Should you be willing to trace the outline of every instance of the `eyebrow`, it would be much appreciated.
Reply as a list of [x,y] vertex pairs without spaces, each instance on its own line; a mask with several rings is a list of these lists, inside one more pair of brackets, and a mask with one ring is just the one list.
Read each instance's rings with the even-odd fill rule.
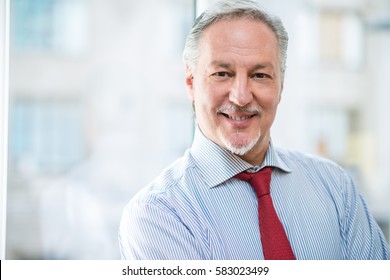
[[226,69],[231,69],[232,67],[233,66],[229,63],[227,63],[220,61],[212,61],[210,65],[216,67],[218,67]]
[[[251,71],[261,70],[262,69],[267,68],[274,69],[274,67],[271,63],[265,62],[267,63],[259,63],[254,65],[251,69]],[[229,63],[221,61],[212,61],[211,64],[213,66],[222,68],[227,69],[231,69],[233,68],[231,63]]]

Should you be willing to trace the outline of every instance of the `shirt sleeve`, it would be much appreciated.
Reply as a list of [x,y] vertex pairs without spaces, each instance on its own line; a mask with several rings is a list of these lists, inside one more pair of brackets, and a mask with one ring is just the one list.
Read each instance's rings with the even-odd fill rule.
[[168,208],[163,208],[159,205],[156,205],[149,202],[138,202],[127,205],[123,213],[119,233],[119,239],[122,259],[145,260],[173,260],[204,259],[201,248],[197,243],[195,238],[190,231],[175,213]]
[[348,259],[359,259],[364,260],[381,259],[390,260],[390,249],[381,230],[369,210],[364,200],[357,190],[351,178],[345,174],[345,190],[344,194],[345,208],[345,219],[342,226],[344,239],[346,243],[346,253]]

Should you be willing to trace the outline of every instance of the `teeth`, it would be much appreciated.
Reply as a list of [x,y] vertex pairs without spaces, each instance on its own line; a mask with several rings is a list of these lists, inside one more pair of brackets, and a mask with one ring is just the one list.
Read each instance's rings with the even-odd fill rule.
[[235,116],[227,115],[229,118],[230,119],[237,121],[243,121],[250,118],[250,116]]

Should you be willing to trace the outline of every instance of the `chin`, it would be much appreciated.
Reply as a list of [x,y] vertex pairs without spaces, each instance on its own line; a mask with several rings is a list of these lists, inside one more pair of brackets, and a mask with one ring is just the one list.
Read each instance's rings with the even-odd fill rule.
[[221,139],[223,144],[225,148],[234,154],[241,156],[245,155],[246,154],[253,149],[260,139],[261,134],[260,132],[254,137],[249,138],[239,135],[233,135],[229,137],[222,136]]

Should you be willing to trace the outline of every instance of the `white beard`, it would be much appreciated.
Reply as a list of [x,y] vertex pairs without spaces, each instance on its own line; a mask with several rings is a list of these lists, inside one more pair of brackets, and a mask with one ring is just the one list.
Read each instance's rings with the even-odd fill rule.
[[242,156],[249,152],[256,144],[259,140],[261,136],[261,131],[259,131],[258,135],[252,140],[247,143],[242,144],[238,144],[234,143],[228,139],[223,134],[221,138],[221,139],[227,150],[228,150],[234,154],[241,156]]

